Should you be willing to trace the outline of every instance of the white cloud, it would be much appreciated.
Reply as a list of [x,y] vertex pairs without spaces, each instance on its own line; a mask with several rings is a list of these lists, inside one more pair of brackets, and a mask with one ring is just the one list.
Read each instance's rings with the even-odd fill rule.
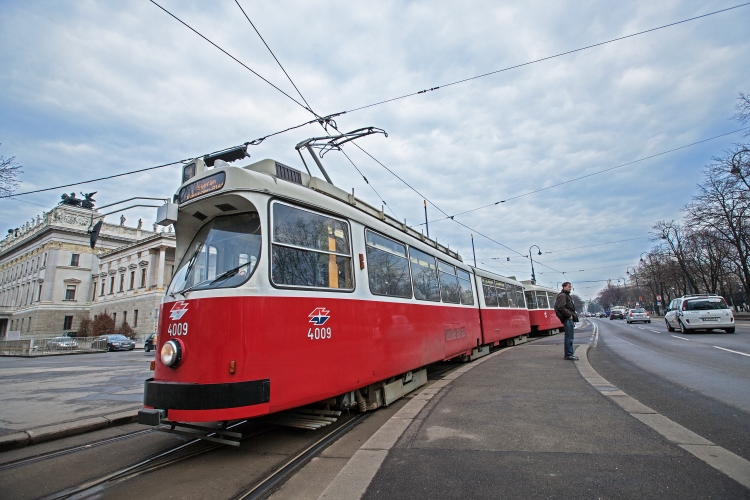
[[[746,36],[750,8],[745,8],[339,117],[342,131],[372,124],[388,130],[389,138],[369,137],[359,143],[450,215],[728,131],[736,92],[747,92],[750,70],[743,62],[750,46]],[[304,111],[148,2],[48,4],[6,4],[0,23],[0,86],[0,155],[14,155],[25,167],[22,191],[169,162],[234,145],[310,119]],[[506,5],[488,1],[452,2],[309,3],[290,0],[244,7],[315,110],[322,114],[344,110],[690,17],[723,7],[692,1],[621,3],[540,1]],[[740,136],[718,140],[459,217],[461,221],[524,254],[532,243],[549,250],[645,235],[655,220],[679,217],[679,208],[689,201],[703,165]],[[164,1],[163,5],[296,98],[295,92],[233,2],[212,3]],[[398,216],[412,224],[423,221],[422,199],[355,148],[347,147],[348,153]],[[178,183],[178,168],[172,167],[74,189],[99,192],[100,204],[133,196],[170,196]],[[542,263],[569,272],[632,261],[651,243],[641,240],[539,257]],[[253,150],[254,159],[270,157],[301,168],[293,144],[322,130],[312,126],[270,139]],[[331,153],[324,160],[335,182],[378,205],[379,201],[342,155]],[[475,234],[478,259],[528,278],[528,262],[517,257],[508,262],[487,260],[512,254]],[[430,232],[471,260],[469,231],[449,221],[432,223]],[[41,211],[33,205],[1,200],[0,223],[12,228]],[[574,279],[591,280],[623,275],[625,267],[570,274]],[[51,206],[66,189],[27,197],[28,202]],[[552,286],[562,278],[537,266],[538,277]],[[152,220],[151,209],[129,213],[128,218]],[[440,214],[430,206],[431,219]]]

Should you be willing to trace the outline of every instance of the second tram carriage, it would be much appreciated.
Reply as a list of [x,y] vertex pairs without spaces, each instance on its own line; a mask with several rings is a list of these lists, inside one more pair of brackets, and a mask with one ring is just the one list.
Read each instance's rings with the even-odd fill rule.
[[[549,299],[540,303],[541,289],[467,265],[457,253],[430,239],[331,184],[270,159],[239,167],[217,160],[198,159],[184,168],[183,183],[172,202],[159,209],[162,224],[175,224],[177,267],[160,310],[157,352],[153,378],[146,381],[141,423],[155,424],[165,417],[174,422],[226,421],[262,415],[334,398],[338,405],[371,409],[388,403],[426,382],[426,364],[458,357],[470,359],[489,353],[489,346],[511,339],[523,339],[534,328],[553,329],[554,323],[538,323],[535,313],[549,308]],[[526,299],[533,288],[535,293],[531,321]]]

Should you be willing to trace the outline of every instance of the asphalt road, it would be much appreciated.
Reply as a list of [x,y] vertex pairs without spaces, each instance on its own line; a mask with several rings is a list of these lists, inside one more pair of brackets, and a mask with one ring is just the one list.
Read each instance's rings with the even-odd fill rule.
[[13,357],[0,357],[0,435],[94,416],[104,415],[142,407],[144,380],[152,376],[148,365],[154,358],[154,352],[146,353],[142,350],[51,356],[29,358]]
[[606,379],[639,401],[696,433],[722,446],[750,461],[750,324],[738,323],[736,334],[728,334],[721,331],[690,333],[668,332],[662,319],[648,324],[628,324],[620,320],[593,319],[600,329],[597,346],[589,351],[589,359],[594,369]]

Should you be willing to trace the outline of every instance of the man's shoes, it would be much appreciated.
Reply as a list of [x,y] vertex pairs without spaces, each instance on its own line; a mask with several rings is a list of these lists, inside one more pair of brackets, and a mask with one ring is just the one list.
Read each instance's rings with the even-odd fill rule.
[[567,360],[571,360],[575,361],[579,359],[577,356],[573,355],[574,356],[565,356],[564,359]]

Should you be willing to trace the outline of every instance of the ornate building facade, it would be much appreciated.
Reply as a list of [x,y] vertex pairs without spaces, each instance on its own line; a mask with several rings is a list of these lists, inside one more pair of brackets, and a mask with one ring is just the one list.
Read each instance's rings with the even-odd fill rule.
[[92,273],[99,273],[101,254],[158,235],[154,232],[126,226],[123,218],[120,225],[104,223],[95,249],[90,249],[88,229],[102,218],[95,209],[63,203],[20,227],[9,230],[7,235],[0,243],[0,340],[10,331],[20,332],[20,338],[57,336],[69,331],[76,331],[82,318],[89,316],[93,295]]
[[100,255],[98,267],[94,269],[90,277],[92,285],[90,313],[92,320],[96,314],[106,313],[114,317],[117,329],[126,322],[136,333],[139,340],[156,331],[159,306],[174,271],[176,238],[173,232],[162,232],[123,246]]

